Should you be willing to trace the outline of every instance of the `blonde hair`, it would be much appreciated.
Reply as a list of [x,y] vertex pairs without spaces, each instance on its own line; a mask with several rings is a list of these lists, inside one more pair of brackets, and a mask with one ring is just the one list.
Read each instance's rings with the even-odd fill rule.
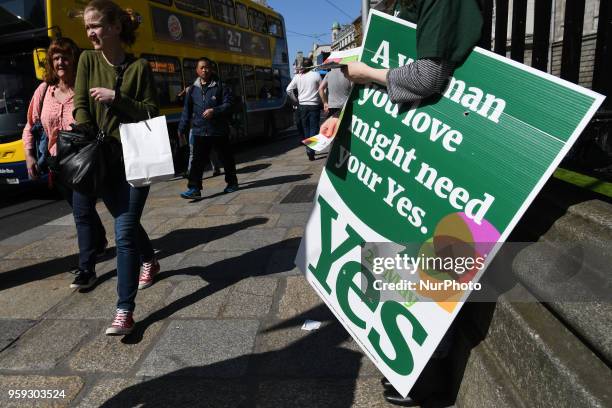
[[136,31],[140,23],[139,16],[131,9],[123,9],[111,0],[91,0],[83,11],[94,10],[101,14],[104,22],[108,24],[114,24],[119,23],[121,26],[120,41],[129,46],[133,45],[136,40]]

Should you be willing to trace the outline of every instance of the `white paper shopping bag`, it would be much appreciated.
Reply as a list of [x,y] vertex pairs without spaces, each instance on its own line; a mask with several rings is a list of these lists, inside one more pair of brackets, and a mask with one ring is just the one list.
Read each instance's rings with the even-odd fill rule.
[[168,180],[174,177],[174,168],[165,116],[161,116],[135,123],[120,124],[119,128],[124,158],[126,178],[129,184],[135,187],[145,186],[158,181]]

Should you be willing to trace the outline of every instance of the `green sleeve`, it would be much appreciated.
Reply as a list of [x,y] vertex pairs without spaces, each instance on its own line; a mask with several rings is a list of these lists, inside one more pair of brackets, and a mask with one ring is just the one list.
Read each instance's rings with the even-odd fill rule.
[[139,87],[142,87],[142,92],[136,92],[144,97],[140,100],[136,100],[122,92],[116,95],[112,105],[122,112],[129,114],[134,121],[146,120],[149,116],[154,117],[159,114],[157,94],[152,73],[148,63],[142,65],[142,69],[139,71],[141,78]]
[[438,58],[460,64],[469,54],[480,39],[483,22],[482,15],[476,0],[422,0],[418,2],[417,41],[417,55],[418,59],[427,58]]
[[90,106],[89,101],[89,93],[88,78],[90,70],[90,59],[88,53],[84,52],[81,56],[78,63],[75,84],[73,101],[74,103],[73,112],[73,116],[77,124],[89,124],[93,123],[92,117],[89,111]]

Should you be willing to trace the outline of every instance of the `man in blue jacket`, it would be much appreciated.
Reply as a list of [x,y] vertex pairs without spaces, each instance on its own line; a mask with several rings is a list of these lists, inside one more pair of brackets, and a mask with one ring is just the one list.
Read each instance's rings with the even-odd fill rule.
[[179,138],[185,139],[186,134],[190,125],[194,138],[194,155],[188,178],[188,190],[181,193],[181,197],[187,199],[194,199],[201,198],[202,180],[204,166],[209,160],[210,153],[213,145],[220,154],[225,172],[225,180],[227,185],[223,192],[230,193],[238,190],[238,184],[234,159],[229,142],[229,119],[232,101],[231,89],[225,86],[214,73],[214,63],[206,57],[202,57],[198,60],[196,71],[198,77],[190,88],[186,96],[183,110],[178,128]]

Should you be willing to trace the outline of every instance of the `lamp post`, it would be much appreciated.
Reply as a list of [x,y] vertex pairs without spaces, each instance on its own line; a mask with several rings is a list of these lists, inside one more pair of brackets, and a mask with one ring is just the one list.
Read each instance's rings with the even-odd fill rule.
[[362,32],[365,32],[367,22],[368,12],[369,14],[370,1],[368,0],[362,0],[361,14],[362,18],[362,29],[361,27]]

